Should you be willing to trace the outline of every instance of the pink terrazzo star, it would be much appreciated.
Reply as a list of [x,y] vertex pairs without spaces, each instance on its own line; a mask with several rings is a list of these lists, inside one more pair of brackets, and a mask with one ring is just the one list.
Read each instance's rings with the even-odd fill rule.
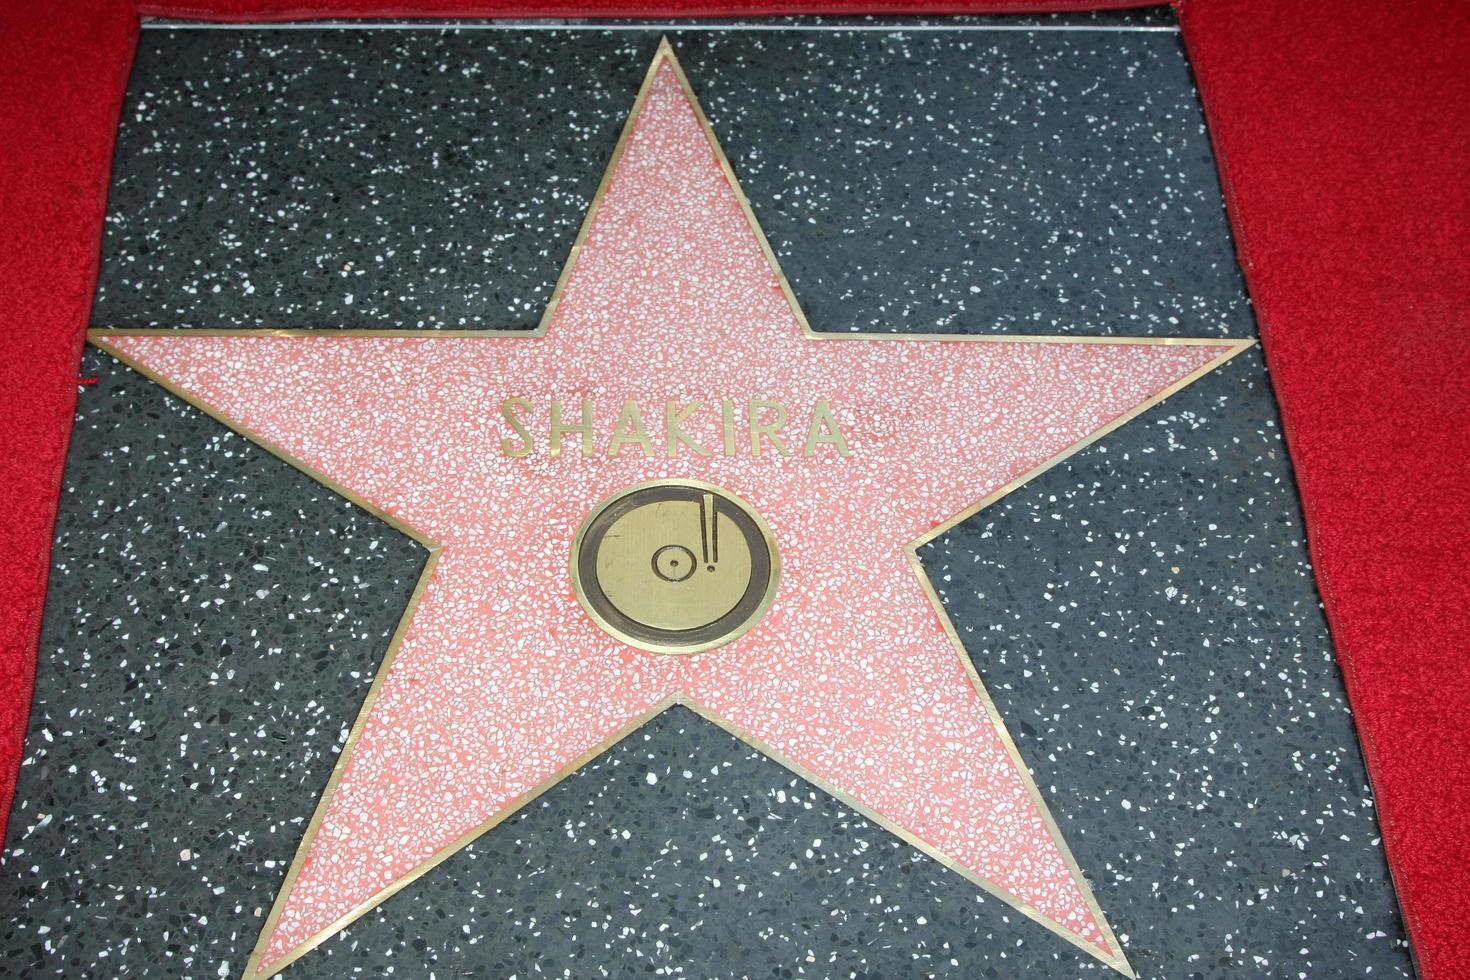
[[[276,973],[669,704],[683,703],[759,747],[1091,954],[1127,974],[1128,964],[912,555],[922,541],[1241,350],[1239,342],[943,338],[923,342],[813,334],[802,319],[668,47],[661,46],[541,335],[100,333],[93,340],[175,391],[396,523],[435,549],[417,597],[375,684],[246,970],[248,979]],[[601,500],[635,483],[670,478],[708,481],[742,496],[770,524],[784,567],[772,607],[750,632],[724,646],[688,657],[651,654],[618,642],[589,619],[573,595],[567,558],[578,526]],[[751,453],[744,431],[726,456],[720,405],[772,399],[791,409],[790,452]],[[584,398],[594,402],[593,455],[575,447],[553,458],[546,437],[552,400],[576,410]],[[704,403],[682,427],[711,454],[666,451],[664,404]],[[627,401],[642,407],[653,455],[635,443],[607,453],[613,423]],[[850,453],[825,443],[803,453],[806,420],[817,401],[830,405]],[[524,398],[531,452],[508,456],[501,443],[524,444],[500,414],[505,399]]]

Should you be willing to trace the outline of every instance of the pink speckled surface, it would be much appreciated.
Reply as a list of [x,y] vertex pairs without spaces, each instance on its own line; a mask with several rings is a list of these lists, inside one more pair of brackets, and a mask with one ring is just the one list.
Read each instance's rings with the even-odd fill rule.
[[[682,696],[815,775],[1105,958],[1117,956],[994,720],[947,637],[904,550],[909,542],[1230,350],[1192,345],[817,340],[805,337],[670,66],[661,67],[545,337],[112,335],[113,348],[240,427],[263,437],[442,545],[442,555],[257,966],[262,974],[661,701]],[[574,600],[567,565],[574,531],[599,501],[635,482],[688,477],[728,488],[752,504],[771,525],[785,566],[773,606],[753,631],[725,647],[686,658],[638,652],[600,631]],[[779,399],[796,417],[788,441],[800,447],[810,406],[824,398],[838,417],[853,453],[721,455],[719,399]],[[574,409],[583,397],[596,402],[597,454],[548,456],[545,435],[552,398]],[[634,446],[609,459],[605,443],[623,401],[638,401],[660,452],[649,459]],[[715,454],[662,454],[664,401],[706,403],[685,428]],[[527,397],[536,450],[521,459],[502,454],[502,399]]]

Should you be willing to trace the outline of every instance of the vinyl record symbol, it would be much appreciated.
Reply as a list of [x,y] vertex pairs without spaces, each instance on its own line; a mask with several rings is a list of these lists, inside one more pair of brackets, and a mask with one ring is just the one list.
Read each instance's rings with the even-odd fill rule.
[[655,653],[688,654],[717,647],[736,639],[755,625],[770,605],[779,578],[779,556],[768,525],[747,503],[722,488],[696,481],[660,481],[630,487],[600,503],[584,522],[573,543],[570,567],[574,589],[584,609],[604,631],[633,646]]

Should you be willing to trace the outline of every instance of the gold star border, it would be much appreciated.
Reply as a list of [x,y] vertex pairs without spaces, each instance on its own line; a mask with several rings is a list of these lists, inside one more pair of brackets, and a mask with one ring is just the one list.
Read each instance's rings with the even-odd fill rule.
[[546,333],[661,65],[669,63],[805,337],[813,341],[880,340],[899,342],[1034,343],[1216,346],[1222,349],[1219,356],[907,544],[904,549],[940,623],[1109,946],[1117,953],[1109,956],[993,882],[960,865],[957,861],[691,698],[677,694],[664,699],[557,772],[509,803],[493,816],[429,856],[415,868],[271,964],[270,974],[258,974],[265,951],[309,850],[437,564],[443,546],[227,414],[214,409],[117,349],[106,339],[111,336],[175,334],[183,331],[166,328],[89,330],[89,342],[200,411],[217,420],[425,547],[428,556],[420,575],[245,968],[244,980],[276,975],[369,912],[674,705],[681,705],[742,741],[1096,959],[1130,978],[1136,977],[963,644],[918,555],[919,549],[1253,346],[1255,339],[1176,338],[944,333],[891,333],[816,331],[811,327],[667,38],[661,39],[542,318],[533,330],[289,329],[188,329],[191,336],[329,336],[450,338],[540,338]]

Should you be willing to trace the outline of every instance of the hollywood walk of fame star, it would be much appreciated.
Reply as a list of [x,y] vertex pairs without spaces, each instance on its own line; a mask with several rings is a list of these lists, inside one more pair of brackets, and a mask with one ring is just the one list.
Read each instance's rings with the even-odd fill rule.
[[[431,556],[246,967],[247,979],[275,974],[671,704],[683,704],[754,745],[1103,962],[1131,976],[1127,961],[918,562],[917,547],[1249,346],[1240,341],[817,334],[809,328],[670,49],[661,43],[542,324],[536,332],[288,331],[93,331],[98,345],[426,544]],[[684,496],[661,505],[691,516],[680,543],[660,550],[625,604],[706,569],[679,564],[723,534],[723,564],[748,578],[769,544],[765,602],[740,607],[740,626],[674,655],[599,616],[585,588],[606,569],[575,557],[606,502],[650,482]],[[628,543],[610,530],[600,538],[607,555]]]

